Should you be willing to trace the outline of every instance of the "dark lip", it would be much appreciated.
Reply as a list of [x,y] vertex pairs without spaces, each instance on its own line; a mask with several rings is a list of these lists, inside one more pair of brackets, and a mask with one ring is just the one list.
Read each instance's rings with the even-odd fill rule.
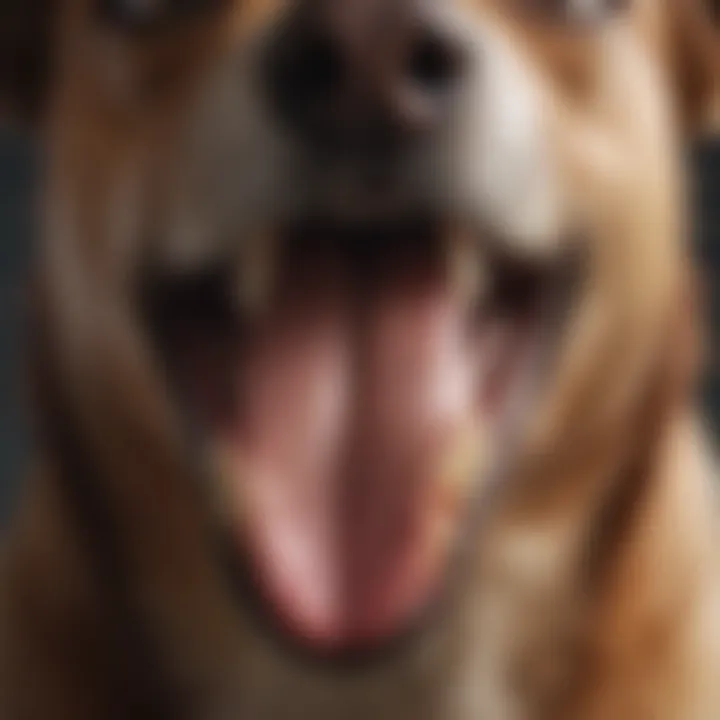
[[[467,557],[475,545],[473,540],[481,531],[484,518],[492,512],[501,489],[512,474],[517,445],[521,444],[528,407],[536,405],[541,389],[551,373],[558,348],[562,345],[563,336],[584,265],[579,253],[573,252],[547,263],[520,262],[507,253],[498,250],[491,253],[493,266],[504,278],[494,298],[493,312],[521,313],[530,311],[535,301],[542,300],[538,322],[543,344],[533,361],[530,396],[521,403],[524,416],[509,418],[500,460],[478,486],[483,488],[468,504],[467,515],[460,523],[460,535],[446,564],[445,575],[421,611],[389,637],[332,649],[319,649],[284,627],[263,597],[255,580],[249,557],[230,541],[228,529],[209,507],[208,533],[218,561],[224,567],[229,590],[238,604],[255,622],[255,626],[269,642],[300,663],[327,671],[342,673],[355,672],[393,661],[411,649],[425,637],[425,631],[436,626],[439,617],[452,610],[463,583]],[[225,292],[228,269],[226,263],[219,262],[173,284],[153,276],[146,278],[142,292],[144,313],[152,340],[161,350],[166,342],[165,333],[174,320],[199,307],[201,311],[198,322],[207,323],[210,318],[214,324],[210,332],[234,333],[238,331],[234,313],[229,310]],[[201,460],[204,449],[203,434],[193,423],[192,414],[173,391],[188,431],[187,444],[203,497],[207,497],[207,487],[215,481]]]

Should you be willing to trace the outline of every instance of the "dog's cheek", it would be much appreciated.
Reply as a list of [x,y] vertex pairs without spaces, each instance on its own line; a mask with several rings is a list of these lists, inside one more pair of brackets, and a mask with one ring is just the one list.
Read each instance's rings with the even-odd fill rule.
[[720,0],[670,0],[668,24],[670,39],[671,61],[674,69],[682,115],[690,132],[720,132]]
[[714,57],[711,57],[711,86],[714,130],[720,133],[720,0],[706,0],[708,7],[708,13],[713,33],[712,38],[711,45],[715,50]]
[[466,92],[452,137],[454,165],[451,172],[455,181],[456,202],[461,202],[463,214],[477,219],[479,231],[487,231],[509,245],[508,251],[530,257],[548,257],[558,252],[558,242],[563,234],[563,194],[552,141],[550,108],[546,106],[541,76],[516,54],[511,41],[500,34],[490,30],[479,45],[483,50],[482,68]]

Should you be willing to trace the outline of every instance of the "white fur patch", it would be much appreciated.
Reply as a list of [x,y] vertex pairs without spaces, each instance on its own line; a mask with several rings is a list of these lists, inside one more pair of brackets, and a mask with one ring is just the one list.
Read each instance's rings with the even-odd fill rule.
[[562,229],[562,212],[561,193],[544,124],[545,118],[538,78],[497,28],[466,19],[464,33],[472,53],[469,82],[463,89],[456,109],[441,163],[450,203],[480,231],[489,230],[512,245],[512,250],[524,254],[546,254],[554,251]]

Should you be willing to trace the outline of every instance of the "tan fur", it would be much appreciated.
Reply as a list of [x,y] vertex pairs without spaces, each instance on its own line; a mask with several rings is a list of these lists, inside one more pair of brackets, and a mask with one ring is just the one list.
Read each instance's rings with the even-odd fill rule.
[[[48,170],[44,185],[45,232],[37,308],[40,414],[45,419],[39,465],[9,538],[0,605],[0,715],[8,720],[170,717],[194,720],[333,718],[498,720],[712,720],[720,714],[720,685],[713,676],[720,660],[720,597],[713,461],[690,397],[697,368],[696,319],[686,242],[685,177],[679,151],[687,130],[709,115],[720,82],[717,33],[697,21],[700,6],[689,0],[640,0],[612,33],[587,35],[517,20],[502,3],[468,0],[462,3],[492,25],[534,68],[533,79],[547,104],[552,151],[580,219],[593,230],[590,275],[528,437],[528,449],[473,547],[457,602],[414,647],[365,673],[337,675],[303,665],[269,645],[227,592],[208,537],[208,520],[182,450],[183,438],[151,353],[129,310],[130,285],[149,248],[123,242],[155,219],[174,190],[179,116],[216,62],[273,16],[281,2],[237,0],[196,23],[151,40],[131,42],[91,24],[85,0],[68,0],[58,12],[52,96],[47,117]],[[112,538],[111,564],[98,569],[68,488],[67,472],[93,477],[99,500],[96,515]],[[66,464],[78,452],[95,470],[87,473]]]

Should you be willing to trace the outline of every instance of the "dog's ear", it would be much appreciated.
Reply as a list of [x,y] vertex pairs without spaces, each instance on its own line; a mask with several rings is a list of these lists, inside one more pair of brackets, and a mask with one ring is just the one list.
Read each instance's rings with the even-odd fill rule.
[[661,0],[668,6],[667,25],[671,66],[679,92],[680,107],[687,126],[691,131],[720,131],[720,0]]
[[34,123],[41,119],[47,95],[51,65],[51,60],[59,0],[0,0],[0,119]]

